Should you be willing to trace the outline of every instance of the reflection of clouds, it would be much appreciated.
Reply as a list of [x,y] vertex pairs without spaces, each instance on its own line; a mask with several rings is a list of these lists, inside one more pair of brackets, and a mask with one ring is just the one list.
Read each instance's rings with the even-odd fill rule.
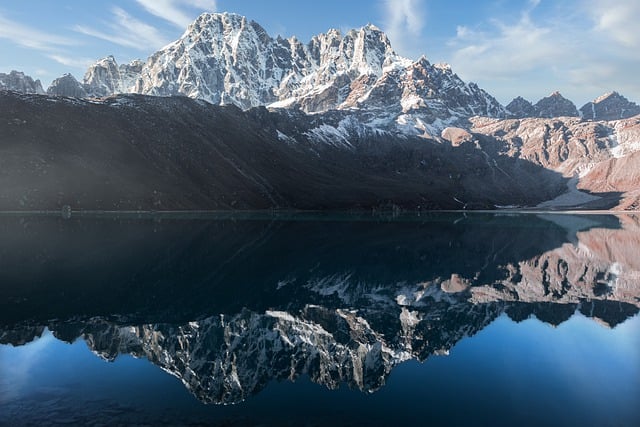
[[26,345],[18,347],[6,346],[0,346],[0,403],[7,402],[21,396],[21,394],[31,378],[34,368],[41,360],[44,354],[50,346],[56,342],[55,338],[49,330],[46,330],[41,337]]

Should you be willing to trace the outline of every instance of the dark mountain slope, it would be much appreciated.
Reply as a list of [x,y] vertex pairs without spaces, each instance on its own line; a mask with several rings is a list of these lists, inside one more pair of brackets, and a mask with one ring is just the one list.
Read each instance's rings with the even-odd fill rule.
[[287,110],[272,112],[259,108],[244,112],[233,106],[220,107],[182,97],[160,98],[131,95],[108,98],[102,101],[88,101],[2,92],[0,98],[0,210],[60,209],[64,204],[76,209],[128,210],[223,209],[365,209],[395,205],[408,208],[455,208],[492,207],[496,204],[532,204],[551,198],[565,187],[559,175],[525,161],[504,157],[490,157],[470,142],[456,147],[423,138],[382,132],[361,125],[345,111],[311,116]]

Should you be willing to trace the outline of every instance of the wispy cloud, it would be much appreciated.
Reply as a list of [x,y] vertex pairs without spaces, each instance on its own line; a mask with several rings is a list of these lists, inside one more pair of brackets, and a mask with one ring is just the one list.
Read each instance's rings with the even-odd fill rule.
[[205,11],[215,11],[217,7],[215,0],[135,0],[150,13],[165,20],[184,30],[193,20],[193,15],[188,13],[187,9],[199,9],[200,12]]
[[42,51],[48,51],[67,46],[73,46],[79,44],[75,40],[44,32],[32,27],[10,20],[0,14],[0,38],[9,40],[18,45],[29,48]]
[[533,22],[530,16],[531,8],[523,11],[519,20],[512,24],[505,23],[498,19],[491,19],[490,24],[491,31],[480,31],[464,26],[458,26],[456,38],[450,42],[450,47],[454,49],[452,60],[457,66],[467,70],[474,70],[473,74],[494,78],[508,78],[539,67],[545,67],[559,59],[565,54],[565,38],[559,37],[551,26]]
[[624,2],[617,0],[590,0],[587,4],[588,11],[596,23],[595,30],[599,32],[602,36],[608,37],[628,48],[640,50],[640,32],[637,27],[640,20],[640,3],[636,1],[630,1]]
[[113,17],[113,21],[105,24],[109,31],[103,31],[83,25],[77,25],[72,29],[82,34],[101,39],[122,46],[144,51],[149,50],[149,47],[158,48],[168,43],[168,39],[163,35],[154,27],[132,16],[124,10],[118,7],[112,8]]
[[631,75],[640,65],[640,35],[635,26],[640,20],[640,4],[613,0],[578,0],[561,3],[546,3],[539,0],[529,0],[517,18],[505,16],[494,17],[472,27],[458,26],[456,37],[449,42],[449,61],[464,79],[486,82],[488,90],[504,100],[519,95],[536,99],[543,91],[562,90],[579,103],[606,91],[617,90],[637,99],[640,93]]
[[70,67],[81,69],[88,68],[88,66],[95,62],[95,58],[92,59],[88,58],[78,58],[66,55],[58,54],[48,54],[47,57],[63,65]]
[[411,41],[417,39],[420,35],[424,26],[426,13],[425,12],[424,0],[382,0],[383,10],[386,16],[385,31],[397,49],[407,51],[412,50]]

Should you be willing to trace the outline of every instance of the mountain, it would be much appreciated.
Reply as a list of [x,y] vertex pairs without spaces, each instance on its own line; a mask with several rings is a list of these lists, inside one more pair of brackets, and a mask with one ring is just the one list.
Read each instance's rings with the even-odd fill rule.
[[514,99],[507,105],[506,109],[512,118],[532,118],[536,117],[541,118],[570,117],[579,117],[580,115],[574,103],[564,97],[557,91],[533,104],[520,96]]
[[547,97],[543,98],[534,105],[534,109],[537,117],[545,118],[564,117],[579,117],[579,113],[574,103],[571,101],[563,97],[557,90]]
[[610,92],[584,105],[580,110],[583,118],[591,120],[616,120],[629,118],[640,114],[640,107],[623,96],[616,92]]
[[0,90],[7,90],[30,94],[44,94],[45,92],[42,87],[40,80],[33,80],[33,78],[24,74],[23,72],[19,72],[14,70],[8,74],[0,73]]
[[233,104],[243,109],[260,106],[300,109],[311,114],[333,110],[359,110],[361,121],[377,126],[400,127],[413,134],[428,132],[436,134],[450,123],[461,124],[470,116],[479,115],[502,118],[507,112],[494,98],[474,84],[466,84],[446,65],[433,65],[424,57],[414,61],[399,56],[393,49],[387,36],[377,27],[370,25],[343,33],[335,29],[315,36],[306,44],[293,37],[289,39],[273,38],[257,23],[239,15],[227,13],[205,13],[190,25],[182,37],[151,56],[146,63],[136,62],[123,67],[118,65],[112,56],[102,59],[90,67],[84,78],[84,85],[89,96],[100,97],[117,94],[134,93],[158,96],[186,96],[219,105]]
[[[547,207],[573,207],[581,205],[604,209],[613,207],[626,208],[637,204],[638,199],[636,165],[640,148],[640,115],[631,118],[612,122],[600,121],[586,121],[577,117],[563,117],[550,119],[536,118],[500,120],[485,118],[471,118],[470,138],[491,155],[499,154],[529,161],[546,169],[554,171],[570,179],[568,193]],[[594,193],[598,193],[603,198],[594,197]]]
[[516,118],[536,117],[536,110],[531,102],[519,96],[511,101],[506,107],[506,108],[510,115]]
[[492,207],[496,204],[535,204],[553,197],[563,191],[565,179],[519,159],[497,155],[488,160],[486,153],[469,143],[456,147],[422,137],[384,131],[363,125],[348,111],[336,111],[308,116],[300,111],[255,109],[243,111],[234,106],[217,106],[184,97],[155,97],[130,95],[87,101],[68,98],[52,98],[6,92],[0,94],[0,137],[5,151],[0,209],[58,210],[67,204],[75,209],[144,210],[196,209],[361,209],[401,207],[414,209]]
[[139,78],[143,65],[141,61],[135,60],[128,64],[124,64],[118,65],[113,56],[108,56],[91,65],[85,74],[83,81],[83,85],[86,91],[90,96],[97,97],[103,97],[118,93],[127,93],[131,92],[137,79]]
[[58,96],[63,96],[77,98],[87,98],[87,93],[82,85],[70,74],[66,74],[56,79],[55,79],[47,90],[47,95]]
[[[581,119],[575,105],[557,92],[533,104],[518,96],[506,109],[475,84],[463,82],[447,64],[431,64],[424,56],[413,62],[396,54],[385,34],[372,24],[343,34],[337,29],[315,36],[306,45],[295,38],[271,38],[260,25],[238,14],[202,14],[179,39],[152,55],[148,60],[119,65],[111,55],[90,66],[81,83],[69,74],[55,80],[48,93],[79,99],[48,101],[44,98],[4,94],[6,126],[0,127],[16,157],[7,160],[14,172],[2,177],[6,190],[0,204],[7,209],[59,209],[64,205],[87,209],[368,209],[394,206],[414,209],[491,208],[498,206],[539,206],[547,208],[628,208],[638,203],[633,175],[619,168],[633,166],[640,142],[636,117],[610,121]],[[614,92],[595,101],[589,109],[594,117],[617,118],[635,113],[637,106]],[[54,145],[58,142],[77,154],[56,156]],[[19,156],[39,166],[21,170]],[[14,72],[20,81],[28,83],[31,79]],[[20,113],[7,109],[14,104]],[[95,144],[95,154],[87,148]],[[98,157],[101,151],[111,156]]]

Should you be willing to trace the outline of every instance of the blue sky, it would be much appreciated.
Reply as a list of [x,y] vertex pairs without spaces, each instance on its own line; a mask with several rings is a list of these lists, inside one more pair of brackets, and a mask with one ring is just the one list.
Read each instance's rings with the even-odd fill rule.
[[105,1],[70,0],[22,0],[0,3],[0,73],[15,69],[41,79],[45,88],[55,78],[69,71],[80,80],[90,62],[111,54],[121,63],[138,58],[145,59],[160,47],[180,37],[188,24],[203,11],[225,11],[243,14],[263,25],[271,35],[295,36],[304,41],[330,28],[349,29],[372,23],[387,31],[394,47],[400,54],[415,59],[424,53],[431,62],[448,62],[463,79],[476,82],[505,104],[518,94],[535,101],[558,89],[579,105],[609,91],[617,90],[635,102],[640,102],[640,85],[637,74],[640,64],[640,2],[635,0],[374,0],[325,0],[318,2],[275,0],[127,0]]

